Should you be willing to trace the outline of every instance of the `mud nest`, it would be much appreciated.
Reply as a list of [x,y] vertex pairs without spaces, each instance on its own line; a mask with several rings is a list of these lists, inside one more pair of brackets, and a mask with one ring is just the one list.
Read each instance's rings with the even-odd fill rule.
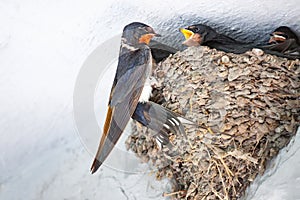
[[[126,140],[127,148],[133,151],[142,160],[149,163],[158,169],[156,175],[157,179],[170,178],[173,184],[173,191],[163,195],[176,199],[238,199],[243,196],[246,189],[256,176],[263,173],[269,161],[278,154],[279,150],[288,144],[291,138],[295,134],[300,122],[299,112],[300,84],[299,78],[300,68],[300,60],[290,60],[266,54],[257,48],[240,55],[231,54],[204,47],[191,47],[182,52],[178,52],[159,64],[154,72],[154,76],[158,82],[152,100],[194,121],[197,125],[186,124],[185,128],[188,138],[178,135],[170,135],[170,139],[173,145],[174,149],[163,148],[159,149],[151,131],[142,127],[137,123],[133,124],[134,133]],[[170,151],[181,152],[175,156],[170,156]]]

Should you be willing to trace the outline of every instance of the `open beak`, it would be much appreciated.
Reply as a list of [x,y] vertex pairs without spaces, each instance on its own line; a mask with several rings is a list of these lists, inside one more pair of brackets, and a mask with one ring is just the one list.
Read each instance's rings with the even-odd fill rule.
[[194,34],[192,31],[182,28],[179,29],[179,30],[184,36],[186,40],[190,39]]
[[179,29],[180,31],[184,36],[186,40],[181,44],[183,44],[190,47],[191,46],[199,46],[201,42],[201,35],[197,33],[196,34],[193,32],[189,30],[182,28]]

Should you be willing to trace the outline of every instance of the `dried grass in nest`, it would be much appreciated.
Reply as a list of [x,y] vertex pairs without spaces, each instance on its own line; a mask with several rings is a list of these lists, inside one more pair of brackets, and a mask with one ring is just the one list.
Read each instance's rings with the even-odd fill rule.
[[[245,190],[258,174],[262,174],[268,161],[278,154],[279,150],[287,145],[300,123],[300,105],[299,101],[300,89],[299,73],[300,73],[299,60],[289,60],[265,54],[261,51],[256,49],[241,55],[236,55],[202,47],[188,49],[177,53],[158,65],[154,73],[158,81],[158,85],[153,100],[161,103],[166,107],[192,120],[202,126],[185,125],[188,141],[181,136],[170,135],[170,139],[174,145],[174,149],[170,150],[165,147],[159,150],[150,130],[133,124],[136,131],[127,141],[127,147],[133,151],[144,161],[149,161],[158,168],[157,178],[170,178],[174,184],[174,191],[165,195],[177,199],[238,199],[244,194]],[[173,150],[181,153],[174,157],[170,157],[168,152]]]

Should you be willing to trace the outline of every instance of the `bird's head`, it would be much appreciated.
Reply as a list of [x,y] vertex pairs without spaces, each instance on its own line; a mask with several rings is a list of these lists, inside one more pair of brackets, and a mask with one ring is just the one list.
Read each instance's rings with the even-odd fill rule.
[[143,23],[138,22],[134,22],[129,24],[124,27],[122,36],[128,44],[132,44],[135,45],[140,43],[146,44],[148,45],[153,37],[160,37],[160,35],[156,33],[155,32],[152,27],[149,26]]
[[290,28],[286,26],[281,26],[277,28],[270,34],[269,44],[276,44],[285,42],[288,39],[295,39],[297,43],[298,41],[299,43],[299,39],[295,32]]
[[211,39],[210,37],[215,35],[217,33],[210,27],[202,24],[198,24],[196,25],[189,26],[186,28],[181,28],[179,29],[180,31],[184,36],[186,40],[182,43],[185,45],[190,46],[198,46],[210,40]]

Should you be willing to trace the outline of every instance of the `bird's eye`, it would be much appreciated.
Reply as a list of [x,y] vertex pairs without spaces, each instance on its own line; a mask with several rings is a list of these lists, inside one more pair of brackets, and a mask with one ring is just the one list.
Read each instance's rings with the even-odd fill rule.
[[199,30],[199,28],[195,27],[194,30],[194,32],[198,32]]

